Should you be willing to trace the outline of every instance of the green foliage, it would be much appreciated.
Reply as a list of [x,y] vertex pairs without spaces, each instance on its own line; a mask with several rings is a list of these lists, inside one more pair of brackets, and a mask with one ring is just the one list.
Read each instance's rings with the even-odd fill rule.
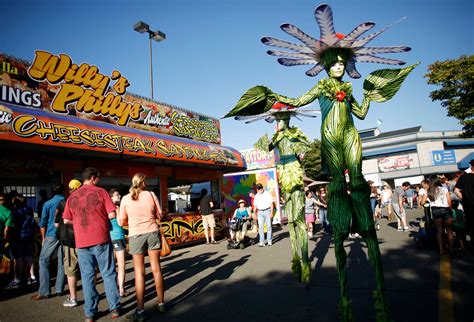
[[259,149],[265,152],[269,153],[269,147],[270,141],[266,133],[265,135],[264,135],[258,139],[258,141],[254,144],[254,148]]
[[438,61],[428,66],[429,71],[425,76],[428,80],[428,84],[439,85],[441,88],[430,93],[430,97],[433,101],[440,100],[442,106],[448,109],[447,115],[458,119],[463,126],[463,137],[474,137],[474,55],[469,56],[463,56],[454,60]]
[[315,140],[310,144],[311,150],[306,152],[302,163],[306,176],[316,181],[317,176],[321,174],[322,169],[321,160],[321,144],[320,140]]

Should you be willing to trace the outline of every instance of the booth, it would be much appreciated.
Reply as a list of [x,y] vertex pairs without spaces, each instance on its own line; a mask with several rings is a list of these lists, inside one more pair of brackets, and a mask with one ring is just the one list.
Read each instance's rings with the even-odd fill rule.
[[275,202],[275,212],[273,218],[273,224],[287,223],[287,218],[282,210],[284,201],[280,197],[279,187],[275,161],[279,154],[272,151],[268,153],[264,151],[255,148],[239,151],[245,159],[247,166],[247,170],[242,172],[229,173],[224,175],[224,184],[223,193],[225,205],[225,209],[230,209],[232,213],[237,207],[238,200],[243,199],[247,201],[247,205],[250,205],[249,192],[256,193],[255,189],[256,183],[261,183],[266,190],[270,192]]
[[216,237],[223,236],[227,217],[222,202],[223,174],[247,169],[245,161],[239,152],[232,148],[221,145],[220,124],[217,119],[168,104],[153,101],[127,92],[129,81],[116,69],[109,75],[103,73],[94,65],[76,62],[66,54],[55,54],[44,51],[35,51],[35,59],[31,63],[0,53],[0,143],[2,153],[0,157],[0,187],[4,194],[14,190],[28,197],[30,206],[35,208],[39,190],[44,188],[50,193],[52,184],[60,182],[66,184],[73,178],[80,179],[83,169],[90,166],[98,168],[101,173],[100,186],[106,189],[116,188],[123,194],[127,194],[133,174],[140,172],[146,174],[148,187],[156,193],[167,216],[162,225],[171,245],[198,241],[204,238],[201,218],[197,211],[201,189],[206,188],[215,204],[214,212],[220,220],[216,220]]

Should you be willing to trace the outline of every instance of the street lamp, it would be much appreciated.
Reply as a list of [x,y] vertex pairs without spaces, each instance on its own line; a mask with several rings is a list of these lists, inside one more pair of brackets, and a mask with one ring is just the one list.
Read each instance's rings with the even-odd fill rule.
[[152,31],[150,30],[149,25],[142,21],[138,21],[134,26],[134,30],[140,33],[143,33],[147,32],[149,36],[150,61],[150,71],[151,93],[151,99],[153,100],[153,77],[152,56],[152,39],[158,42],[163,40],[167,38],[166,37],[165,33],[161,32],[160,30]]

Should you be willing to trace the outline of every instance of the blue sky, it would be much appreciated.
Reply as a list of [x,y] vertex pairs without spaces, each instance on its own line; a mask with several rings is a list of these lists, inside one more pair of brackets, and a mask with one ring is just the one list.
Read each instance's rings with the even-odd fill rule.
[[[312,78],[303,74],[311,66],[285,67],[278,64],[275,57],[266,54],[267,47],[260,42],[261,37],[270,36],[291,41],[297,41],[279,29],[282,23],[292,23],[313,37],[319,38],[319,29],[314,19],[314,9],[322,2],[297,0],[219,0],[91,1],[36,1],[8,0],[3,2],[0,18],[3,26],[0,51],[27,60],[32,60],[36,49],[46,50],[56,54],[67,53],[77,62],[87,62],[97,65],[106,75],[116,68],[132,83],[128,91],[150,97],[148,37],[133,30],[133,24],[140,20],[166,33],[168,39],[159,43],[153,42],[154,99],[214,117],[220,117],[230,110],[246,90],[255,85],[266,85],[276,92],[292,97],[299,96],[312,87],[325,73]],[[390,0],[355,0],[328,1],[333,10],[336,31],[345,34],[362,22],[373,21],[377,30],[389,25],[404,16],[408,17],[370,42],[371,46],[407,45],[413,48],[409,53],[384,55],[388,57],[403,60],[409,64],[422,62],[406,80],[400,91],[391,101],[381,104],[373,103],[365,120],[355,122],[358,129],[377,127],[377,118],[382,120],[381,131],[388,131],[420,125],[426,130],[457,130],[462,129],[455,118],[446,117],[446,110],[437,102],[430,102],[429,93],[437,87],[426,84],[427,66],[433,62],[474,54],[474,6],[471,0]],[[222,144],[239,149],[250,148],[263,133],[272,134],[274,125],[262,121],[251,124],[226,119],[221,121]],[[362,79],[373,70],[390,67],[386,65],[361,63],[357,66],[362,75],[361,80],[344,79],[353,81],[355,99],[362,101]],[[302,122],[295,120],[291,123],[300,127],[311,139],[320,138],[321,118],[306,119]]]

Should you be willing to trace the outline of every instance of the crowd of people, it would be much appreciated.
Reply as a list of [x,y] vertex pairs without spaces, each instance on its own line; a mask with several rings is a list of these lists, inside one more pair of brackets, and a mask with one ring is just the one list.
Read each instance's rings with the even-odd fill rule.
[[0,256],[3,257],[5,241],[8,240],[13,266],[13,279],[5,288],[12,289],[28,284],[38,283],[32,266],[35,240],[39,228],[41,235],[41,251],[39,257],[39,280],[38,293],[30,298],[36,301],[45,300],[53,296],[50,283],[52,273],[50,264],[54,254],[58,256],[54,293],[62,297],[67,279],[69,293],[63,303],[64,307],[76,307],[78,303],[76,288],[79,274],[82,282],[86,322],[93,321],[98,311],[99,295],[96,288],[97,272],[101,275],[110,312],[113,319],[121,317],[121,299],[130,295],[125,288],[125,252],[126,246],[124,226],[128,229],[129,252],[133,258],[135,293],[138,308],[126,318],[133,321],[145,321],[144,308],[145,274],[145,256],[148,255],[157,295],[156,309],[160,312],[165,312],[164,287],[160,261],[161,237],[160,226],[162,211],[159,201],[154,193],[146,189],[146,176],[141,173],[134,174],[128,195],[122,197],[116,188],[108,191],[98,186],[100,179],[100,172],[94,168],[86,168],[82,174],[83,183],[75,178],[69,182],[69,195],[65,198],[65,187],[61,184],[55,184],[52,189],[53,195],[48,201],[44,193],[38,207],[41,211],[38,225],[34,218],[34,210],[26,205],[25,197],[16,194],[12,199],[0,194]]
[[[133,176],[128,194],[122,197],[117,189],[105,190],[99,186],[100,174],[96,168],[88,168],[83,171],[82,181],[74,179],[69,182],[67,195],[63,184],[54,184],[50,200],[42,191],[37,208],[39,220],[38,225],[34,218],[34,210],[27,206],[26,198],[21,193],[8,196],[0,193],[0,260],[3,256],[5,241],[9,243],[10,257],[13,262],[13,279],[5,288],[10,289],[21,287],[26,284],[38,284],[38,293],[31,298],[36,301],[52,298],[51,275],[51,262],[54,255],[58,257],[54,290],[56,296],[63,295],[66,281],[68,286],[68,293],[63,305],[68,308],[77,306],[77,281],[80,273],[82,283],[86,321],[94,321],[99,301],[99,294],[96,289],[97,273],[101,274],[112,319],[120,316],[120,299],[130,295],[125,286],[125,251],[127,247],[124,227],[128,228],[128,248],[133,260],[135,291],[137,308],[128,318],[134,321],[145,321],[144,308],[145,278],[145,256],[148,255],[157,296],[156,311],[165,312],[164,285],[160,261],[161,238],[160,225],[163,214],[158,198],[153,192],[147,190],[146,176],[140,172]],[[406,216],[406,209],[421,208],[424,213],[420,228],[429,228],[441,254],[446,253],[452,254],[455,240],[462,251],[472,247],[474,196],[474,160],[471,161],[470,171],[446,175],[433,175],[416,186],[406,182],[393,190],[385,183],[379,188],[369,181],[371,188],[370,198],[375,221],[382,217],[382,209],[387,208],[388,219],[395,215],[398,232],[412,231]],[[272,246],[272,221],[275,205],[274,197],[258,182],[256,190],[249,193],[249,203],[240,199],[231,219],[239,222],[238,231],[231,231],[231,239],[242,240],[251,226],[258,225],[258,246]],[[309,238],[315,234],[315,222],[320,221],[323,234],[331,235],[331,226],[327,217],[328,198],[325,186],[320,186],[315,192],[305,188],[305,218]],[[212,214],[213,201],[207,196],[207,189],[202,189],[199,207],[202,216],[207,245],[217,243],[214,237],[215,220]],[[38,229],[41,234],[41,249],[39,257],[39,269],[34,270],[33,260]],[[39,280],[34,274],[39,270]],[[465,237],[470,235],[471,243]]]
[[450,174],[431,175],[428,179],[423,179],[419,185],[413,186],[408,182],[404,182],[401,186],[392,190],[388,184],[384,183],[381,190],[370,181],[371,189],[371,201],[375,220],[382,217],[382,209],[387,208],[387,217],[389,221],[396,217],[397,223],[397,232],[412,231],[406,219],[406,209],[423,209],[424,214],[421,223],[420,238],[426,239],[433,237],[436,241],[440,254],[453,253],[453,246],[456,241],[461,251],[467,250],[469,243],[467,243],[466,236],[473,237],[474,181],[474,160],[471,160],[469,169]]

